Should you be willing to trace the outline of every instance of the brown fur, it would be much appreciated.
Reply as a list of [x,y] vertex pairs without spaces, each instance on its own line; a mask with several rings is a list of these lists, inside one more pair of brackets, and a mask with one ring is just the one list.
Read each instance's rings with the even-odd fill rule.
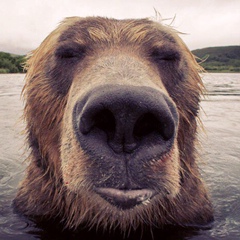
[[[31,152],[29,158],[30,162],[25,179],[22,183],[15,201],[16,208],[25,215],[51,219],[58,218],[62,220],[67,228],[75,229],[81,224],[112,229],[118,227],[124,231],[144,225],[161,227],[168,224],[186,225],[205,224],[212,220],[212,208],[196,164],[197,154],[195,147],[197,143],[197,119],[199,104],[199,99],[203,89],[203,85],[198,73],[199,67],[191,53],[184,44],[173,29],[145,19],[139,20],[117,20],[101,18],[75,18],[67,18],[62,24],[46,38],[43,42],[29,57],[27,67],[26,83],[24,89],[24,95],[26,102],[24,113],[27,125],[28,142]],[[104,82],[116,83],[120,75],[122,80],[121,84],[125,84],[137,86],[144,84],[163,92],[171,98],[177,108],[179,116],[178,136],[170,153],[160,159],[156,159],[150,162],[148,168],[151,173],[151,177],[158,181],[163,190],[145,205],[141,204],[132,209],[121,211],[104,200],[91,190],[90,169],[95,167],[89,157],[80,147],[73,133],[71,125],[71,112],[74,104],[79,97],[94,86]],[[81,50],[84,54],[78,62],[63,63],[64,59],[57,59],[56,50],[65,43],[74,48],[80,45],[88,49]],[[150,53],[159,48],[165,51],[172,49],[179,54],[179,61],[171,66],[166,64],[162,67],[153,60]],[[141,76],[151,80],[144,82],[140,80]],[[166,195],[165,190],[171,194]],[[109,169],[109,175],[113,174]]]

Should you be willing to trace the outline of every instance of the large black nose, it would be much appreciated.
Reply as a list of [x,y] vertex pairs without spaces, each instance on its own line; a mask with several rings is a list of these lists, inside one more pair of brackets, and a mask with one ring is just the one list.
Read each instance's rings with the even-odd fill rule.
[[100,154],[109,148],[117,154],[124,153],[132,153],[140,149],[148,151],[151,149],[153,156],[160,155],[168,150],[171,146],[175,137],[178,123],[178,116],[176,108],[169,98],[161,92],[152,88],[146,87],[111,85],[105,85],[93,89],[89,92],[75,105],[73,121],[75,132],[83,148],[88,151],[94,154]]

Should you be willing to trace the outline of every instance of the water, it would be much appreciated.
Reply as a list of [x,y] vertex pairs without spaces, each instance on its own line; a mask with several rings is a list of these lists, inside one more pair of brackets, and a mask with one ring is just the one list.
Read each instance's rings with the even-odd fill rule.
[[[202,141],[202,158],[201,167],[203,176],[208,186],[212,199],[215,211],[215,221],[212,229],[193,231],[174,230],[163,232],[163,238],[158,235],[155,239],[186,239],[197,240],[214,239],[234,240],[240,239],[240,129],[240,74],[235,74],[204,74],[203,79],[209,92],[209,96],[203,100],[201,104],[204,111],[201,112],[203,123],[207,134],[200,133],[200,137]],[[39,229],[32,223],[20,217],[14,213],[11,206],[11,202],[15,195],[18,183],[23,178],[24,170],[27,166],[23,161],[26,155],[24,150],[24,138],[21,132],[24,128],[23,123],[19,120],[23,108],[23,104],[20,98],[24,75],[18,74],[16,75],[0,75],[0,150],[0,240],[43,239],[77,239],[72,236],[61,234],[57,231],[51,231]],[[95,238],[83,237],[80,239],[97,239]]]

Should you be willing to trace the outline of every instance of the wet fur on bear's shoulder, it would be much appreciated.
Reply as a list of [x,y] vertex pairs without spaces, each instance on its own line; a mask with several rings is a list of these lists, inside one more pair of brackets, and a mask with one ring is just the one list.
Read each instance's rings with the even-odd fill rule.
[[42,219],[60,219],[66,228],[76,229],[81,225],[92,227],[100,227],[108,230],[118,228],[123,231],[143,226],[160,227],[167,225],[201,225],[209,223],[213,218],[211,204],[197,166],[197,123],[200,97],[203,89],[202,81],[198,73],[199,67],[192,55],[173,29],[147,19],[133,20],[118,20],[103,18],[79,18],[75,17],[64,20],[28,58],[26,80],[23,92],[26,103],[24,113],[26,122],[27,140],[30,149],[29,166],[14,202],[16,209],[25,215]]

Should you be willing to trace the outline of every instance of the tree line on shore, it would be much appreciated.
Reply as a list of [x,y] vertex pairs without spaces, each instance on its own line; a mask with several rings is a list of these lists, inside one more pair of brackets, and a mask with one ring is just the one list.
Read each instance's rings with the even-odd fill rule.
[[197,60],[204,69],[208,72],[240,72],[240,46],[228,46],[224,47],[212,47],[194,50],[192,52],[197,58]]
[[[240,72],[240,46],[229,46],[225,47],[213,47],[194,50],[192,52],[197,58],[197,60],[204,69],[209,72]],[[4,52],[0,52],[0,73],[23,73],[25,72],[24,68],[24,64],[26,59],[25,56],[20,55],[16,55]]]
[[0,52],[0,73],[23,73],[24,71],[25,56],[19,55],[15,55],[8,53],[4,52]]

